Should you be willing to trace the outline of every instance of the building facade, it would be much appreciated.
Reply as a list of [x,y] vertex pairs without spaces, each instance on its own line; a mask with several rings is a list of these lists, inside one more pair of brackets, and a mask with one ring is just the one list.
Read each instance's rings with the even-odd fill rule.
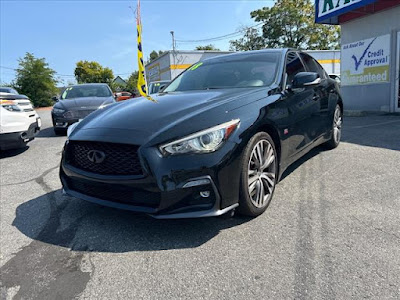
[[400,93],[399,89],[400,77],[400,0],[316,0],[315,6],[316,10],[316,23],[341,25],[341,90],[346,110],[367,111],[400,112]]

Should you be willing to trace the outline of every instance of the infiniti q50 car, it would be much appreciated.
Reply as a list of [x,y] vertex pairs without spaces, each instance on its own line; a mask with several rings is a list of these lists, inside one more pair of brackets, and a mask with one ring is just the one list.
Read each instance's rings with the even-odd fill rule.
[[299,51],[287,49],[273,49],[238,53],[211,58],[195,64],[178,77],[162,92],[153,96],[152,102],[144,98],[106,107],[93,113],[75,126],[69,136],[64,148],[60,172],[64,192],[72,196],[103,205],[146,213],[158,218],[176,218],[218,216],[236,208],[242,214],[257,216],[265,211],[272,199],[275,187],[285,169],[315,146],[324,144],[329,148],[335,148],[340,143],[343,106],[337,83],[329,77],[320,65],[310,56]]

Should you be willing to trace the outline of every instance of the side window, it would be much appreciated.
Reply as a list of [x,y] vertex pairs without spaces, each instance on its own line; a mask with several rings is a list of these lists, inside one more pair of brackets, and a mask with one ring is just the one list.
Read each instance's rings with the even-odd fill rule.
[[300,72],[304,72],[305,70],[304,66],[302,62],[296,52],[289,52],[286,59],[286,73],[287,77],[286,84],[291,84],[293,80],[295,75]]
[[327,78],[325,70],[322,67],[315,59],[308,55],[304,53],[300,53],[300,55],[304,62],[308,70],[309,71],[318,73],[321,79],[323,79]]

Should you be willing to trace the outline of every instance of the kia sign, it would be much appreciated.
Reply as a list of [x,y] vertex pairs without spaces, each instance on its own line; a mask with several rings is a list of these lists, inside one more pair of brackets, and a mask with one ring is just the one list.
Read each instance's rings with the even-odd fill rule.
[[335,17],[350,11],[377,1],[378,0],[316,0],[315,5],[316,12],[315,17],[315,23],[326,23],[330,18]]
[[341,54],[341,86],[352,85],[370,84],[381,83],[385,83],[389,82],[390,43],[390,34],[364,40],[342,45]]

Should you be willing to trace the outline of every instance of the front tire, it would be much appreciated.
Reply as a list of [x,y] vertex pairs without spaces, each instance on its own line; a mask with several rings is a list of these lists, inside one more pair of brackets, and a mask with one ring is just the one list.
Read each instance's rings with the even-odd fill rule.
[[58,136],[65,136],[67,134],[67,130],[66,129],[54,128],[52,129],[54,129],[54,133]]
[[325,144],[326,148],[329,149],[333,149],[337,147],[339,145],[341,138],[342,125],[343,117],[342,111],[339,105],[337,105],[333,116],[332,127],[332,134],[331,139],[327,142]]
[[264,132],[259,132],[250,139],[243,153],[241,172],[241,178],[238,213],[253,217],[259,216],[261,214],[267,209],[272,199],[278,175],[278,158],[275,145],[270,135]]

